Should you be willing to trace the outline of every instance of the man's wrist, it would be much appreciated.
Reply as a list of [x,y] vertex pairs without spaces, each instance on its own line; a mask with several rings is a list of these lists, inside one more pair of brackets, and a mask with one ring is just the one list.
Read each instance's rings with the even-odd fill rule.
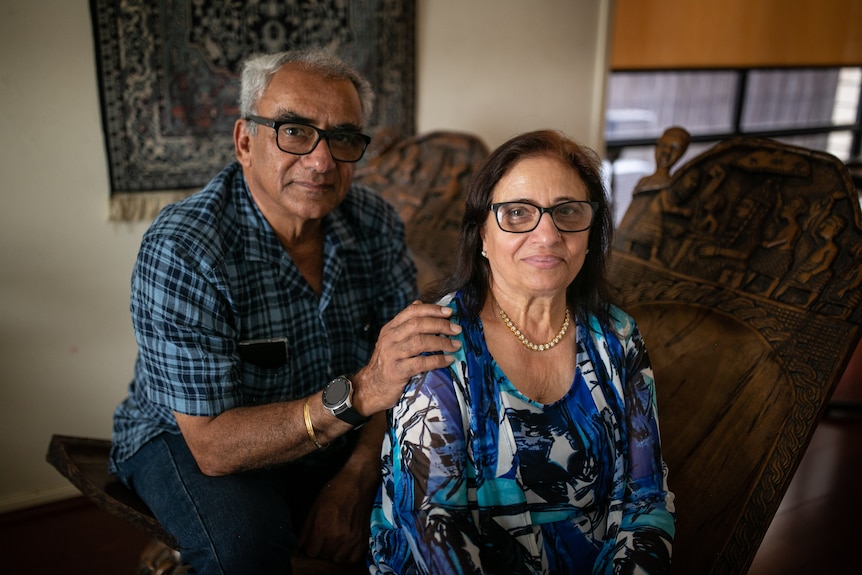
[[372,410],[369,410],[365,400],[365,396],[362,392],[364,381],[364,374],[361,370],[350,377],[353,392],[351,400],[353,406],[356,411],[364,417],[369,419],[376,413]]
[[352,402],[353,394],[353,383],[347,376],[341,375],[329,382],[323,391],[321,398],[324,406],[332,415],[356,428],[367,422],[370,418],[363,415],[355,408]]

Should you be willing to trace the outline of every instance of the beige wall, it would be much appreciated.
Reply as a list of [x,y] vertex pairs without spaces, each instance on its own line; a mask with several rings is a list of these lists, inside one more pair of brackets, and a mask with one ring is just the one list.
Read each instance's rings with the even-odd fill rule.
[[[112,410],[124,395],[136,352],[128,314],[129,277],[144,225],[111,224],[107,222],[108,185],[87,0],[0,0],[0,321],[0,512],[76,494],[63,478],[44,461],[52,433],[109,438]],[[613,0],[418,0],[417,97],[419,131],[457,129],[477,133],[492,147],[517,132],[540,127],[556,127],[595,147],[600,147],[602,97],[608,12]]]
[[609,29],[611,0],[419,0],[417,61],[418,79],[418,130],[443,129],[465,130],[480,134],[489,146],[496,146],[515,134],[528,130],[548,127],[562,130],[597,150],[602,144],[606,36]]

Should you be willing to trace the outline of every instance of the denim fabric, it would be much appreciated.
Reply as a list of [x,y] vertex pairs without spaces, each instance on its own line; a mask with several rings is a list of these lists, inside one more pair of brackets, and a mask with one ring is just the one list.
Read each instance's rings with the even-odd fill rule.
[[292,465],[286,465],[273,469],[240,473],[221,477],[206,476],[201,472],[181,435],[163,433],[147,443],[133,456],[119,465],[118,476],[145,501],[165,529],[175,537],[179,543],[182,562],[191,567],[190,573],[238,575],[291,574],[290,559],[297,546],[302,523],[319,489],[333,474],[334,470]]

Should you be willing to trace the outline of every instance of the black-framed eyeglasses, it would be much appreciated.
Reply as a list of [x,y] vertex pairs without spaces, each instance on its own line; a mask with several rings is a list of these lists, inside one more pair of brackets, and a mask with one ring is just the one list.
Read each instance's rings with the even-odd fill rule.
[[490,211],[495,213],[497,224],[502,231],[513,233],[525,233],[533,231],[538,225],[543,214],[548,213],[557,229],[561,232],[580,232],[590,228],[594,218],[594,214],[598,209],[598,202],[582,201],[568,201],[549,207],[541,207],[529,202],[519,201],[495,203],[490,205]]
[[281,151],[296,155],[307,155],[314,151],[321,139],[325,139],[333,159],[337,161],[352,163],[360,160],[371,140],[369,136],[355,130],[343,129],[324,130],[309,124],[292,120],[278,121],[254,115],[248,115],[245,120],[275,129],[276,135],[276,144]]

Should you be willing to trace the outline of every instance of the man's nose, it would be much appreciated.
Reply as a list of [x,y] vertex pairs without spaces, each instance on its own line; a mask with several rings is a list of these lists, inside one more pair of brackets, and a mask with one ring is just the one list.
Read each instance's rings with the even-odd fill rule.
[[317,171],[326,171],[335,166],[335,161],[331,153],[328,139],[324,137],[321,137],[312,151],[305,156],[311,163]]

